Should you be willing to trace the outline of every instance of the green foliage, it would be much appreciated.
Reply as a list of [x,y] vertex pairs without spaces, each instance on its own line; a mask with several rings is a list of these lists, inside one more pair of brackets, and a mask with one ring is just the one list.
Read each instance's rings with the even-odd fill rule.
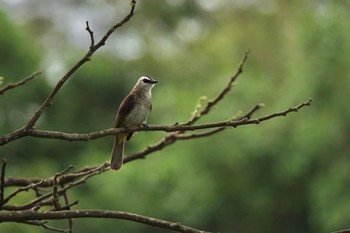
[[[299,1],[289,2],[281,1],[269,4],[253,3],[244,6],[227,0],[223,6],[209,10],[197,1],[161,1],[141,1],[133,20],[120,32],[119,36],[133,32],[142,40],[143,52],[140,57],[128,60],[112,53],[112,40],[106,44],[106,48],[75,74],[59,94],[38,125],[39,128],[70,132],[88,132],[111,127],[118,105],[140,75],[147,74],[160,81],[153,91],[153,111],[148,119],[148,124],[172,124],[186,121],[192,114],[196,114],[206,102],[216,95],[234,73],[244,51],[248,48],[252,51],[242,74],[232,92],[202,122],[230,119],[238,112],[244,113],[257,103],[265,102],[266,106],[257,115],[262,115],[294,106],[310,97],[314,100],[311,107],[294,114],[258,125],[240,127],[228,130],[214,137],[182,142],[150,155],[146,160],[129,163],[118,173],[108,172],[91,180],[85,185],[70,193],[72,200],[79,200],[79,208],[91,208],[123,210],[183,223],[200,229],[224,232],[329,232],[349,227],[350,189],[348,184],[350,160],[348,156],[349,150],[350,115],[348,94],[350,66],[349,4],[344,1]],[[1,148],[1,157],[9,159],[8,176],[50,176],[71,164],[77,167],[98,164],[109,159],[113,138],[106,138],[86,144],[34,139],[25,139],[14,142]],[[3,32],[0,38],[0,59],[0,75],[5,77],[4,83],[19,79],[36,70],[41,57],[33,46],[34,39],[24,36],[23,29],[14,26],[0,13],[0,26]],[[20,127],[49,91],[44,81],[35,80],[1,97],[1,134]],[[123,221],[82,219],[75,222],[74,232],[120,231],[125,232],[164,232],[157,229]],[[155,142],[166,133],[139,133],[126,145],[126,155],[135,152]],[[83,55],[82,50],[69,47],[73,55],[65,61],[68,68]],[[16,226],[18,232],[39,231],[35,228]],[[12,228],[15,224],[0,225],[0,231]],[[35,90],[36,95],[28,95]],[[208,100],[201,99],[204,94]]]
[[[35,39],[29,35],[28,30],[24,27],[16,27],[9,21],[4,13],[0,11],[0,26],[1,30],[0,45],[0,76],[4,77],[2,85],[18,81],[38,70],[41,57],[39,46],[35,43]],[[43,78],[39,77],[29,82],[25,85],[9,91],[0,97],[0,129],[1,135],[3,135],[17,129],[22,126],[34,112],[38,106],[44,99],[48,92],[48,86]],[[41,143],[33,142],[29,143],[25,139],[23,141],[2,147],[1,158],[6,157],[11,165],[16,169],[22,166],[20,165],[33,158],[33,154],[29,153],[30,148],[34,147],[35,155],[39,150]],[[27,170],[32,170],[28,174],[32,174],[33,170],[29,169]],[[25,172],[27,169],[21,170]],[[24,149],[19,150],[20,147]]]

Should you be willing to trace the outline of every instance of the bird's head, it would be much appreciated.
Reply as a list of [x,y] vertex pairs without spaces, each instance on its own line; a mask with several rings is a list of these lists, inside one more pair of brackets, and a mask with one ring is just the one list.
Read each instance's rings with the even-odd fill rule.
[[136,86],[146,91],[150,91],[158,81],[151,78],[147,76],[144,76],[140,77],[138,81],[135,86]]

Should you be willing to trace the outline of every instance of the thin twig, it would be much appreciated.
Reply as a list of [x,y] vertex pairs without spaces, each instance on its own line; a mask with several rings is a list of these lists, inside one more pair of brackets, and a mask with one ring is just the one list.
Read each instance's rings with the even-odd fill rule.
[[22,221],[21,223],[27,224],[30,225],[40,226],[46,229],[57,232],[68,233],[67,230],[62,229],[54,227],[49,226],[47,225],[47,221],[39,221],[36,220],[32,221]]
[[25,84],[27,82],[33,79],[42,73],[39,71],[37,72],[36,72],[27,77],[26,77],[23,79],[19,81],[14,83],[10,83],[0,89],[0,95],[2,95],[7,91],[9,90]]
[[106,34],[103,37],[103,38],[93,47],[97,49],[104,45],[105,45],[105,43],[112,33],[117,29],[121,27],[130,20],[133,15],[134,15],[134,11],[136,6],[136,0],[131,0],[130,4],[131,6],[130,12],[129,13],[125,18],[108,30]]
[[[71,203],[66,204],[68,205],[62,206],[61,207],[59,210],[70,210],[72,206],[74,206],[78,204],[79,202],[80,201],[75,201]],[[65,193],[64,191],[63,196],[67,196],[66,191]]]
[[[78,201],[72,202],[74,203],[69,203],[69,201],[68,197],[67,192],[65,192],[63,193],[63,197],[65,205],[66,206],[61,207],[62,210],[70,210],[71,206],[78,204]],[[67,233],[72,233],[73,229],[73,219],[71,218],[66,219],[68,220],[68,226]],[[64,188],[65,186],[66,185],[61,185],[61,188]]]
[[249,110],[246,114],[240,117],[238,117],[234,120],[239,120],[244,118],[251,119],[252,115],[256,112],[262,107],[265,105],[262,104],[257,104]]
[[58,187],[56,186],[58,186],[57,182],[58,176],[57,173],[54,177],[53,181],[54,181],[53,185],[52,198],[52,202],[55,210],[61,209],[60,208],[60,206],[58,193],[57,190],[58,192]]
[[181,140],[185,140],[199,138],[211,136],[220,132],[226,129],[226,127],[219,127],[221,128],[216,128],[212,130],[207,131],[202,133],[186,134],[177,134],[176,138]]
[[90,22],[86,21],[86,29],[88,32],[90,36],[91,43],[90,44],[90,48],[94,46],[95,45],[93,32],[90,28],[89,23]]
[[156,143],[148,146],[143,150],[134,154],[132,154],[124,158],[123,162],[124,164],[130,162],[134,160],[146,158],[144,157],[154,152],[162,149],[174,143],[177,139],[175,132],[166,136],[162,139]]
[[[53,185],[52,198],[53,205],[55,209],[56,210],[62,209],[59,202],[58,187],[59,178],[73,168],[75,168],[72,166],[67,167],[67,168],[60,172],[55,174],[53,181]],[[66,195],[65,191],[63,194],[64,195]]]
[[[186,140],[190,139],[206,137],[211,136],[220,132],[228,128],[226,127],[222,127],[218,128],[215,128],[212,130],[207,131],[202,133],[186,134],[178,134],[177,133],[176,138],[182,140]],[[233,120],[237,121],[245,119],[251,119],[252,115],[264,105],[260,104],[257,104],[249,111],[244,115],[239,117],[237,117]]]
[[78,171],[74,173],[68,174],[61,177],[59,181],[59,184],[66,184],[75,180],[79,178],[93,174],[99,173],[107,169],[108,167],[108,163],[104,163],[100,165],[92,168],[93,169],[86,169],[82,171]]
[[11,199],[17,195],[18,193],[26,191],[26,192],[31,189],[35,189],[38,185],[39,186],[44,183],[44,180],[42,180],[40,181],[35,183],[31,183],[24,187],[21,187],[14,191],[5,198],[4,203],[4,204],[8,203]]
[[[27,203],[19,206],[11,205],[4,205],[2,209],[7,210],[14,211],[27,210],[37,206],[41,206],[54,205],[54,192],[56,192],[57,197],[64,194],[66,191],[76,186],[83,184],[89,179],[94,176],[99,174],[107,170],[108,166],[108,162],[103,164],[92,169],[87,171],[81,174],[86,174],[83,176],[74,176],[74,174],[73,173],[73,177],[78,178],[82,177],[82,178],[69,183],[65,186],[56,190],[57,191],[54,190],[34,199]],[[52,181],[51,185],[54,185],[54,182]]]

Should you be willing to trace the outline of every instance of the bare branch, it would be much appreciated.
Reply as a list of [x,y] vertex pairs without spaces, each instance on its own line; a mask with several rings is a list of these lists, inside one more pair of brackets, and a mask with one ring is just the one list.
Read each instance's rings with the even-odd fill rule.
[[[18,189],[14,191],[5,198],[4,203],[4,204],[8,203],[11,199],[17,195],[18,193],[26,191],[26,192],[31,189],[35,189],[38,185],[39,186],[44,183],[44,180],[43,179],[38,182],[28,182],[29,184],[27,186],[18,188]],[[6,180],[5,183],[6,185]],[[20,186],[19,184],[18,186]]]
[[90,28],[89,23],[90,22],[86,21],[86,29],[88,32],[90,36],[91,44],[90,43],[90,48],[94,46],[95,44],[94,39],[93,32]]
[[[30,186],[37,183],[40,183],[40,187],[51,187],[52,185],[52,180],[47,180],[40,178],[31,178],[29,179],[21,177],[11,177],[5,179],[5,185],[6,187],[17,186],[23,187],[24,190],[23,191],[28,191],[31,187],[26,188],[26,190],[25,190],[24,186]],[[20,190],[19,192],[21,192]]]
[[[55,177],[51,178],[46,182],[41,183],[42,187],[55,187],[55,184],[57,189],[53,188],[53,191],[49,192],[38,197],[25,204],[21,205],[10,205],[8,204],[3,206],[3,209],[6,210],[13,211],[26,210],[43,206],[49,206],[53,205],[55,207],[55,202],[58,197],[65,194],[66,191],[72,188],[85,183],[88,179],[105,171],[108,169],[109,165],[107,162],[103,164],[84,171],[70,174],[57,178],[57,184],[68,184],[59,188],[58,188],[54,181]],[[25,183],[30,183],[33,179],[27,179]],[[70,205],[60,208],[58,205],[57,208],[60,209],[70,207]],[[19,181],[23,184],[24,179],[22,177]],[[15,179],[12,178],[12,184],[14,184]],[[76,202],[71,205],[74,205],[78,202]]]
[[127,212],[120,211],[98,210],[65,210],[61,211],[50,211],[44,212],[22,211],[0,212],[0,222],[19,222],[28,221],[57,219],[78,218],[102,218],[121,219],[140,223],[165,229],[173,230],[178,232],[191,233],[206,233],[206,232],[189,227],[177,222],[171,222],[154,218]]
[[[276,117],[285,116],[292,112],[297,112],[301,108],[310,105],[312,100],[310,99],[296,107],[290,108],[284,111],[271,114],[255,119],[250,119],[247,117],[236,120],[232,120],[210,123],[195,125],[185,124],[165,126],[163,125],[150,125],[146,128],[141,126],[135,127],[129,127],[128,132],[154,131],[175,132],[179,132],[192,131],[204,129],[209,129],[223,127],[237,127],[243,125],[256,124]],[[124,128],[111,128],[86,134],[70,133],[59,132],[53,131],[49,131],[34,129],[28,132],[28,135],[34,137],[50,139],[57,139],[71,141],[89,141],[101,138],[110,135],[115,135],[122,132],[126,132]]]
[[[78,179],[83,178],[87,175],[89,179],[90,177],[103,172],[104,171],[108,169],[109,165],[108,163],[104,163],[97,166],[90,167],[79,170],[75,172],[64,175],[58,178],[58,185],[62,185],[70,183]],[[15,186],[27,186],[31,187],[34,185],[36,186],[32,188],[39,187],[52,187],[54,182],[53,181],[54,177],[46,178],[48,179],[34,178],[30,178],[28,179],[20,177],[10,177],[12,178],[5,179],[5,185],[6,187]],[[25,190],[25,187],[21,188]],[[66,186],[65,189],[67,188]]]
[[0,88],[0,95],[2,95],[7,91],[9,90],[17,87],[23,85],[29,81],[33,79],[42,73],[38,71],[39,72],[36,72],[25,78],[19,81],[14,83],[10,83],[5,86],[2,88]]
[[57,232],[67,233],[69,231],[62,229],[58,228],[49,226],[47,225],[47,221],[22,221],[24,222],[20,222],[22,223],[30,225],[40,226],[48,230],[54,231]]
[[136,0],[131,0],[130,4],[131,6],[131,8],[129,14],[122,20],[118,23],[116,24],[111,28],[109,30],[103,37],[103,38],[93,47],[97,49],[104,45],[105,45],[105,43],[112,33],[117,29],[121,27],[130,20],[133,15],[134,15],[134,11],[136,6]]
[[236,120],[239,120],[244,118],[251,119],[252,115],[256,112],[262,107],[265,105],[262,104],[256,104],[255,106],[250,109],[252,110],[250,110],[244,115],[240,117],[236,118]]
[[178,134],[176,137],[177,139],[184,140],[199,138],[211,136],[220,132],[226,129],[226,127],[219,127],[221,128],[216,128],[212,130],[210,130],[206,132],[201,133],[187,134]]
[[[59,210],[70,210],[71,207],[76,205],[79,204],[79,201],[74,201],[74,202],[66,204],[66,205],[61,207]],[[67,195],[66,191],[65,193],[64,191],[63,196],[66,197]]]
[[[203,133],[185,134],[177,134],[177,139],[184,140],[211,136],[224,130],[228,128],[226,127],[219,127],[221,128],[216,128]],[[237,121],[245,119],[250,119],[253,114],[262,107],[262,104],[257,104],[249,111],[243,116],[235,118],[234,120]]]
[[257,124],[263,121],[265,121],[273,118],[282,116],[286,116],[290,113],[292,112],[296,112],[300,109],[306,106],[310,106],[312,101],[312,100],[310,97],[308,100],[302,103],[295,107],[292,107],[284,111],[271,114],[267,115],[263,117],[256,119],[251,121],[254,122]]

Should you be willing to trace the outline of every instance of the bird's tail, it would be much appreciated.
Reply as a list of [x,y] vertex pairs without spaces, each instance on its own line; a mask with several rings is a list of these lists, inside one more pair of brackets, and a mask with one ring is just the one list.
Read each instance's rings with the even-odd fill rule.
[[126,134],[124,133],[122,133],[115,136],[114,144],[113,146],[111,159],[110,166],[112,170],[116,170],[116,171],[120,169],[123,163],[123,161],[124,147],[126,139]]

